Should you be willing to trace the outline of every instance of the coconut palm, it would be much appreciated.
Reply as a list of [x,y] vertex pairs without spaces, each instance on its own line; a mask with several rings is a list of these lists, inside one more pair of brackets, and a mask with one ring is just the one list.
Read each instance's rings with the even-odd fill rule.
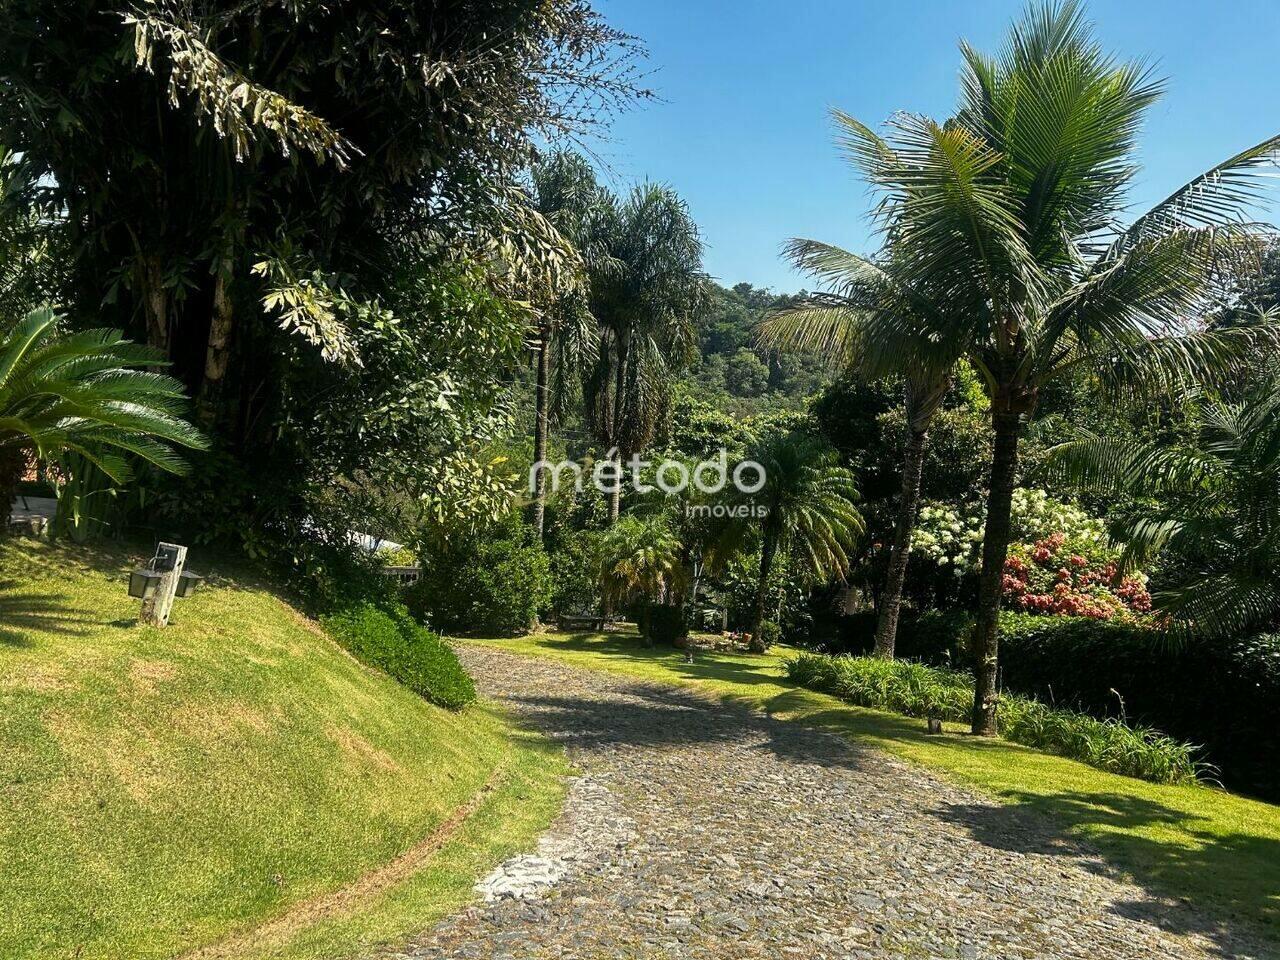
[[118,330],[92,330],[63,334],[57,329],[57,317],[50,308],[34,310],[0,335],[0,502],[10,503],[23,469],[31,457],[50,459],[76,453],[119,484],[130,478],[129,457],[144,461],[171,472],[182,472],[186,466],[173,447],[203,448],[206,444],[201,434],[179,416],[185,405],[183,388],[175,379],[144,369],[162,362],[153,349],[125,341]]
[[[563,151],[554,153],[533,168],[530,179],[531,203],[554,230],[577,250],[585,275],[580,282],[552,292],[549,302],[540,305],[536,335],[537,350],[535,400],[534,464],[542,464],[546,460],[550,424],[554,415],[563,413],[569,394],[568,383],[589,363],[594,351],[594,321],[590,314],[587,284],[592,276],[603,277],[615,264],[593,239],[593,223],[600,213],[602,194],[590,165],[579,154]],[[535,478],[533,524],[539,538],[544,536],[546,492],[545,471],[538,468]]]
[[[649,445],[669,405],[672,374],[688,361],[694,344],[692,318],[708,296],[699,233],[684,202],[667,186],[648,184],[636,187],[625,200],[607,197],[593,234],[609,266],[591,277],[591,311],[599,324],[599,356],[585,383],[587,418],[599,442],[613,453],[618,463]],[[610,518],[616,520],[620,509],[621,483],[610,493]]]
[[[730,554],[758,530],[760,537],[760,567],[750,620],[751,648],[759,653],[767,649],[762,630],[769,578],[780,555],[788,557],[817,581],[845,576],[856,541],[864,529],[863,519],[854,504],[858,497],[852,472],[836,464],[836,452],[811,435],[794,431],[770,434],[750,447],[746,462],[759,465],[759,473],[751,466],[742,471],[743,486],[728,495],[729,507],[746,507],[765,512],[763,518],[730,509],[731,520],[726,526],[717,549],[722,554]],[[758,480],[763,483],[757,491],[749,490]]]
[[[916,345],[914,338],[928,335],[928,325],[915,318],[915,306],[903,292],[911,287],[905,279],[897,277],[891,248],[881,256],[876,270],[857,269],[835,278],[829,272],[818,279],[827,289],[767,319],[760,327],[759,338],[768,347],[808,350],[868,380],[891,374],[903,375],[907,431],[901,475],[899,509],[874,642],[874,655],[886,658],[894,657],[901,604],[919,506],[922,474],[929,426],[949,387],[955,356],[938,353],[926,339]],[[876,338],[865,336],[864,325],[899,328],[898,349],[878,351]],[[786,254],[803,269],[810,251],[821,246],[813,241],[792,240]]]
[[846,148],[884,198],[877,210],[896,265],[891,277],[874,261],[823,244],[800,244],[794,252],[799,263],[822,278],[867,277],[894,284],[913,310],[900,315],[870,313],[857,335],[883,353],[905,344],[945,364],[959,349],[978,372],[991,399],[994,440],[974,641],[975,673],[974,733],[993,735],[996,729],[997,623],[1020,436],[1046,382],[1087,370],[1114,393],[1159,391],[1228,368],[1263,339],[1274,343],[1274,327],[1196,328],[1216,297],[1218,279],[1256,249],[1260,230],[1243,216],[1259,196],[1261,167],[1273,165],[1280,138],[1270,138],[1202,174],[1125,227],[1119,221],[1135,171],[1133,153],[1136,130],[1163,87],[1142,64],[1121,63],[1100,50],[1075,1],[1036,6],[1014,28],[997,58],[964,47],[960,108],[946,124],[915,115],[896,115],[885,138],[847,115],[837,114]]
[[1208,401],[1196,444],[1185,447],[1111,439],[1085,433],[1050,450],[1046,467],[1058,478],[1104,496],[1129,496],[1138,501],[1112,533],[1124,543],[1119,575],[1141,567],[1163,552],[1169,584],[1153,595],[1156,612],[1164,615],[1172,634],[1219,638],[1280,626],[1280,384],[1272,384],[1240,403]]

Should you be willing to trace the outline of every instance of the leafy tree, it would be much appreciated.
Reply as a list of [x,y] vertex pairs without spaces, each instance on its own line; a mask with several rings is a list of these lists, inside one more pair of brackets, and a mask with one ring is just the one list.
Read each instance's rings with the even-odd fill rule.
[[[508,2],[282,4],[267,0],[230,4],[193,0],[17,0],[7,5],[0,51],[7,73],[0,103],[0,141],[22,158],[27,209],[57,212],[49,225],[70,248],[66,303],[72,325],[97,323],[99,314],[163,352],[197,401],[197,413],[248,488],[274,488],[296,522],[313,489],[352,490],[358,479],[333,474],[330,437],[353,438],[349,422],[370,407],[402,425],[401,412],[423,412],[435,420],[431,453],[418,449],[413,487],[445,500],[483,470],[468,432],[509,369],[507,313],[449,311],[447,337],[436,338],[422,286],[475,287],[475,300],[523,301],[539,279],[573,274],[573,253],[516,185],[539,137],[578,137],[636,96],[636,43],[606,25],[584,0]],[[391,370],[385,351],[392,345],[430,360],[431,398],[419,376],[401,397],[372,370]],[[391,474],[378,475],[386,459],[357,446],[367,483],[385,489],[402,477],[409,449]],[[470,348],[460,362],[432,345],[462,336]],[[486,366],[469,361],[490,342],[497,343]],[[336,423],[319,422],[318,410],[337,416]],[[502,425],[502,412],[483,431]]]
[[996,728],[999,606],[1020,437],[1046,383],[1086,368],[1111,392],[1155,392],[1229,366],[1260,337],[1256,325],[1187,331],[1215,305],[1219,278],[1256,250],[1258,230],[1239,215],[1258,197],[1258,171],[1275,157],[1280,138],[1272,138],[1222,162],[1125,227],[1119,221],[1135,171],[1133,142],[1143,114],[1158,98],[1162,85],[1141,65],[1119,63],[1100,49],[1076,2],[1033,6],[994,59],[965,46],[960,107],[946,124],[910,114],[895,116],[887,139],[847,115],[837,114],[850,153],[885,198],[878,208],[892,247],[895,268],[817,243],[796,249],[797,261],[825,279],[866,281],[878,294],[887,290],[910,309],[861,313],[852,337],[882,353],[906,349],[930,358],[937,369],[964,353],[980,376],[990,397],[994,442],[975,634],[974,733],[992,735]]
[[750,349],[740,348],[729,357],[725,369],[725,383],[728,390],[738,396],[749,397],[760,396],[768,390],[770,370]]
[[1191,444],[1143,443],[1086,433],[1049,451],[1048,465],[1053,475],[1103,497],[1133,497],[1136,503],[1114,526],[1113,535],[1125,544],[1119,571],[1120,576],[1160,556],[1167,583],[1153,595],[1155,608],[1175,633],[1221,639],[1280,626],[1280,386],[1272,384],[1238,404],[1219,400],[1206,403],[1200,433]]
[[[855,542],[863,531],[863,520],[854,504],[858,497],[850,470],[837,465],[835,451],[811,435],[795,431],[771,434],[749,447],[748,460],[760,465],[763,485],[756,493],[737,488],[728,497],[729,505],[767,510],[764,518],[736,514],[722,533],[718,549],[722,554],[733,554],[758,529],[760,537],[760,566],[750,625],[752,649],[764,652],[762,631],[770,574],[780,553],[788,556],[814,578],[842,577],[847,571]],[[749,487],[753,483],[752,470],[745,470],[742,477]]]
[[8,507],[29,457],[52,459],[78,454],[119,484],[131,476],[130,459],[138,459],[175,473],[186,469],[174,446],[201,449],[207,444],[199,432],[179,417],[186,403],[181,383],[147,369],[160,362],[154,350],[125,341],[118,331],[97,329],[67,334],[58,331],[56,315],[48,308],[36,310],[0,334],[0,502]]
[[[670,405],[672,374],[688,362],[693,343],[692,319],[706,297],[701,238],[685,203],[668,187],[650,184],[637,187],[624,199],[609,196],[597,222],[595,238],[608,261],[608,268],[591,276],[591,310],[599,325],[598,359],[585,382],[587,418],[599,443],[616,453],[619,462],[644,450],[653,439]],[[616,520],[620,509],[621,483],[610,494],[610,517]]]

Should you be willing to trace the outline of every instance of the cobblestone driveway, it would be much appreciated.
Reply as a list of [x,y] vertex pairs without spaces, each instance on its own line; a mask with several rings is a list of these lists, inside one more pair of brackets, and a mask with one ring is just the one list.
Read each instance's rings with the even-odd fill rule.
[[468,648],[461,653],[484,693],[510,706],[523,721],[563,742],[584,777],[574,786],[564,813],[543,843],[544,859],[511,864],[511,873],[558,880],[533,898],[478,902],[425,934],[404,956],[419,958],[603,960],[634,958],[797,958],[945,958],[951,960],[1269,957],[1215,928],[1186,905],[1161,903],[1131,884],[1109,878],[1097,856],[1064,841],[1034,815],[1003,808],[876,751],[857,748],[834,736],[703,699],[677,688],[646,686],[616,675],[574,669],[552,661]]

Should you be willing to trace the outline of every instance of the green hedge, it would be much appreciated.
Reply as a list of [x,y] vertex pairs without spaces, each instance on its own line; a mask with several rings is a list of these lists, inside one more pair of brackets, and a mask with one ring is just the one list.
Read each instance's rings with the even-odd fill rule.
[[[1005,689],[1102,719],[1117,719],[1158,728],[1173,737],[1203,746],[1203,758],[1226,786],[1274,801],[1280,800],[1280,725],[1275,720],[1280,697],[1280,635],[1268,634],[1211,643],[1171,644],[1156,632],[1133,625],[1078,617],[1041,616],[1005,611],[1000,618],[1001,683]],[[931,611],[903,617],[898,634],[897,655],[936,665],[966,666],[971,615],[964,611]],[[871,615],[847,619],[838,649],[855,654],[870,652],[875,622]]]
[[1171,735],[1203,745],[1205,759],[1214,765],[1224,785],[1273,800],[1280,799],[1280,727],[1277,723],[1277,706],[1280,702],[1280,635],[1264,635],[1223,641],[1172,644],[1153,631],[1108,622],[1083,619],[1005,615],[1001,622],[1002,679],[1006,688],[1103,717],[1121,718],[1158,727]]
[[[1280,726],[1275,719],[1280,696],[1280,635],[1268,634],[1223,641],[1171,644],[1157,632],[1134,625],[1076,617],[1038,616],[1007,611],[1001,614],[1001,683],[1006,689],[1103,719],[1117,719],[1158,728],[1173,737],[1203,746],[1203,758],[1226,786],[1274,801],[1280,800]],[[940,665],[965,665],[970,617],[966,612],[931,611],[904,620],[899,635],[898,654]],[[871,649],[869,636],[852,645],[856,653]]]
[[[1195,757],[1198,748],[1176,741],[1150,728],[1129,726],[1115,719],[1099,719],[1077,712],[1053,708],[1026,697],[1005,695],[1001,700],[999,715],[1000,732],[1006,739],[1069,757],[1108,771],[1160,783],[1197,782],[1201,768]],[[893,711],[914,717],[932,717],[955,722],[967,722],[973,703],[972,681],[967,674],[908,661],[860,657],[836,657],[804,652],[787,663],[788,677],[803,686],[833,695],[856,705]]]
[[475,700],[476,692],[472,681],[461,665],[452,649],[436,635],[417,624],[403,607],[389,610],[366,602],[322,619],[322,624],[336,640],[361,662],[381,670],[426,699],[440,706],[456,710]]

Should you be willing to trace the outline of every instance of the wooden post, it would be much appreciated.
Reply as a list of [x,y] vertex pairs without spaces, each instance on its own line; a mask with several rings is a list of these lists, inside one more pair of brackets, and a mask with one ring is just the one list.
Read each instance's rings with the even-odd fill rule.
[[157,550],[156,571],[161,574],[160,582],[150,597],[142,600],[140,623],[163,628],[168,622],[180,576],[184,568],[187,551],[185,546],[161,542]]

